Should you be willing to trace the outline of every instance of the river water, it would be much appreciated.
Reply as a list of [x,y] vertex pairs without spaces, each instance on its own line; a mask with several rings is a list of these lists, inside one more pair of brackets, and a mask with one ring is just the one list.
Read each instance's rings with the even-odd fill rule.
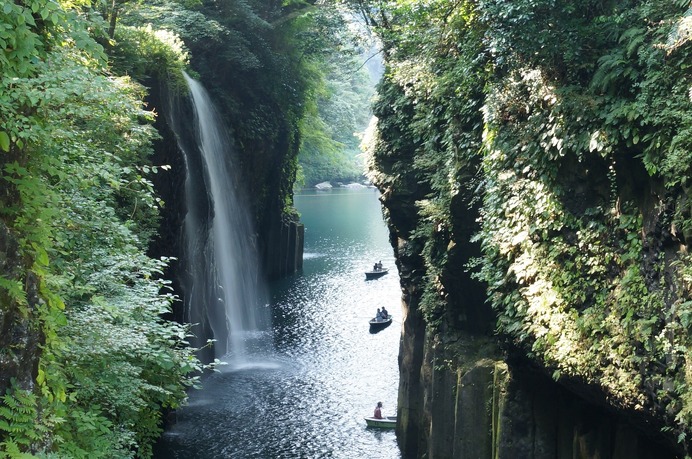
[[[397,360],[401,325],[400,288],[376,189],[338,189],[327,191],[304,191],[296,194],[295,203],[305,227],[304,271],[271,285],[270,313],[273,319],[273,333],[247,338],[250,358],[246,366],[225,366],[204,381],[202,389],[191,392],[189,405],[178,411],[176,424],[165,432],[156,449],[157,459],[284,458],[400,459],[394,432],[367,428],[363,416],[371,416],[377,401],[383,401],[385,415],[395,415],[398,384]],[[370,333],[368,321],[382,305],[394,316],[394,324],[377,333]],[[364,272],[379,260],[392,270],[381,279],[366,281]]]

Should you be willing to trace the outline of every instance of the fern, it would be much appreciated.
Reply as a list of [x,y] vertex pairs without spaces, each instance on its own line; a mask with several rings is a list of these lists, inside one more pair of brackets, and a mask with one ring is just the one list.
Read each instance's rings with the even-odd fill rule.
[[646,30],[643,28],[638,27],[634,27],[627,30],[623,33],[619,39],[619,43],[626,46],[626,56],[631,58],[636,52],[640,46],[644,43]]
[[12,280],[2,276],[0,276],[0,291],[5,290],[10,299],[14,301],[18,304],[22,306],[26,306],[27,304],[26,294],[22,286],[21,282],[16,280]]
[[0,444],[0,459],[34,459],[37,457],[31,454],[22,452],[19,447],[19,445],[10,439]]
[[628,61],[624,57],[619,50],[604,56],[598,60],[598,67],[592,79],[591,87],[596,90],[605,93],[612,91],[617,85],[615,84],[621,76]]
[[672,52],[683,45],[692,38],[692,7],[690,7],[681,17],[671,30],[668,35],[665,47],[668,53]]
[[37,422],[37,399],[36,395],[29,391],[19,389],[15,385],[14,380],[12,386],[6,395],[0,399],[0,431],[6,434],[7,439],[5,442],[10,449],[14,445],[18,448],[22,446],[28,447],[39,441],[46,430],[44,426]]

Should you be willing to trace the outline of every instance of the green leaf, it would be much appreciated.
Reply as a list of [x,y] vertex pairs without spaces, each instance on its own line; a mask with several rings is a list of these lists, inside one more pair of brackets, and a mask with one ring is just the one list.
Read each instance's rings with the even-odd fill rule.
[[3,151],[8,152],[9,152],[10,143],[10,139],[8,134],[4,131],[0,131],[0,147]]
[[44,248],[37,245],[38,244],[33,244],[35,251],[36,258],[36,262],[43,266],[48,266],[49,262],[49,258],[47,252]]

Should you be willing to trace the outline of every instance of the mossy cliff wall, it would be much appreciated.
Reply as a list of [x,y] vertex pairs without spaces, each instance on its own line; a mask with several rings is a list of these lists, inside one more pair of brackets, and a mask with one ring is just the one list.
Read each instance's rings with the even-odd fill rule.
[[692,421],[691,371],[692,261],[689,256],[692,119],[690,62],[692,42],[679,34],[689,19],[687,8],[673,2],[448,2],[441,0],[421,6],[404,5],[374,14],[373,22],[382,27],[387,68],[375,107],[379,128],[370,150],[371,177],[381,190],[402,279],[405,310],[400,360],[399,439],[407,457],[650,457],[649,446],[656,444],[656,457],[681,457],[688,453]]
[[[624,417],[588,403],[543,376],[509,367],[501,358],[479,357],[477,347],[487,346],[468,339],[464,344],[470,354],[459,353],[455,356],[466,361],[462,366],[452,366],[438,354],[435,344],[429,342],[424,347],[426,364],[413,373],[421,386],[415,389],[416,395],[401,391],[399,416],[401,420],[398,434],[404,457],[451,458],[459,459],[496,458],[539,458],[552,459],[575,458],[654,459],[678,457],[671,449],[661,445]],[[422,407],[417,411],[410,410],[412,398]],[[410,370],[402,367],[402,374]]]
[[[431,330],[423,316],[420,304],[424,279],[421,258],[412,251],[412,245],[392,222],[397,222],[405,227],[407,210],[394,190],[385,188],[383,203],[388,212],[392,240],[402,281],[404,317],[399,361],[400,375],[397,436],[404,458],[470,458],[570,458],[657,459],[681,457],[680,445],[661,433],[663,420],[630,411],[619,411],[610,406],[600,390],[580,381],[565,381],[559,385],[540,368],[513,349],[502,348],[492,333],[493,316],[479,292],[485,288],[462,270],[446,278],[458,293],[446,297],[457,311],[456,326],[446,320],[439,331]],[[453,250],[474,250],[473,244],[457,244]]]
[[26,304],[21,304],[3,291],[0,295],[0,369],[0,394],[5,394],[13,381],[17,388],[30,391],[34,389],[41,349],[44,339],[42,331],[38,325],[38,314],[37,309],[39,305],[38,288],[38,280],[21,257],[19,253],[18,235],[13,233],[0,219],[0,275],[4,279],[23,284],[26,294]]
[[[299,124],[303,114],[308,87],[302,66],[304,62],[294,58],[295,53],[303,55],[302,42],[292,40],[294,32],[290,6],[253,0],[249,2],[200,2],[194,5],[154,2],[133,8],[122,19],[135,27],[154,22],[158,28],[173,31],[179,38],[189,60],[188,72],[204,86],[229,132],[234,148],[228,155],[239,180],[238,190],[249,208],[257,234],[247,236],[257,248],[264,276],[274,279],[300,269],[302,261],[302,229],[292,204],[292,189],[296,174],[300,135]],[[150,104],[159,114],[157,128],[164,138],[157,145],[157,162],[173,166],[173,171],[154,177],[166,203],[160,246],[154,249],[157,253],[170,256],[179,253],[181,221],[186,211],[184,207],[184,175],[182,156],[178,148],[178,141],[196,149],[191,128],[192,117],[184,83],[177,70],[168,75],[164,68],[157,68],[153,71],[158,77],[144,76],[143,84],[151,89]],[[118,62],[130,73],[135,73],[137,62]]]

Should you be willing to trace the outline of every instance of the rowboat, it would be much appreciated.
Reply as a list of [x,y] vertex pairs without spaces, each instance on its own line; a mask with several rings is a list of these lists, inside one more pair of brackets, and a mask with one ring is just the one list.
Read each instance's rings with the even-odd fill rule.
[[383,276],[389,272],[388,268],[380,268],[380,269],[368,271],[365,272],[366,280],[375,279]]
[[392,316],[390,315],[385,319],[379,319],[379,320],[375,318],[369,320],[370,327],[370,331],[373,333],[383,329],[390,325],[392,322]]
[[368,427],[390,429],[396,428],[396,416],[387,416],[386,418],[379,419],[372,417],[366,417],[364,418]]

